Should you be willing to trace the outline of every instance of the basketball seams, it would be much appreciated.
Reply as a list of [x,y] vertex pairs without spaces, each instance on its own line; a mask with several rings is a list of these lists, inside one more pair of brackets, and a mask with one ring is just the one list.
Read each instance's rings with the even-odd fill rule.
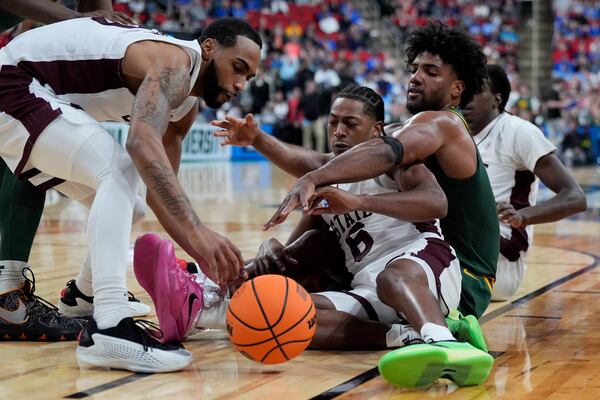
[[[247,347],[254,346],[266,343],[274,339],[274,338],[278,338],[284,335],[292,330],[297,326],[304,321],[314,308],[313,303],[311,305],[304,315],[300,319],[299,321],[295,323],[284,331],[280,333],[276,334],[273,331],[273,337],[259,342],[244,344],[237,343],[232,341],[234,345],[242,347]],[[282,344],[283,345],[291,342],[287,342]],[[307,340],[301,340],[303,342]]]
[[[254,280],[251,280],[251,286],[256,299],[257,303],[265,321],[270,332],[276,344],[280,351],[287,360],[289,360],[289,358],[282,347],[271,325],[266,314],[259,297],[256,288]],[[286,280],[286,287],[287,285],[287,278]]]
[[313,306],[312,302],[309,308],[303,316],[295,323],[287,329],[284,331],[276,335],[277,337],[281,336],[285,334],[293,329],[305,320],[305,319],[311,312],[314,308],[314,304]]
[[288,300],[289,292],[289,279],[286,277],[284,277],[285,283],[285,293],[284,300],[281,313],[279,317],[276,322],[273,323],[273,327],[277,326],[281,320],[282,320],[285,313],[286,308]]
[[257,328],[247,323],[240,318],[235,314],[231,308],[231,305],[228,305],[228,310],[235,319],[243,325],[248,328],[257,331],[266,331],[270,329],[269,327],[265,328]]

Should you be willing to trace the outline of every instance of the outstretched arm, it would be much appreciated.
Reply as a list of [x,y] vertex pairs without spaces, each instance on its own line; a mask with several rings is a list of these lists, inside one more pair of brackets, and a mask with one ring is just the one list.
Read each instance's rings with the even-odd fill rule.
[[320,167],[332,159],[332,154],[324,154],[298,146],[285,143],[266,133],[260,130],[252,114],[249,114],[243,119],[227,116],[223,121],[211,121],[212,125],[216,126],[224,130],[215,132],[215,136],[223,138],[222,145],[248,146],[252,146],[270,161],[289,174],[296,177],[300,177]]
[[510,204],[500,204],[498,208],[499,217],[501,222],[507,223],[516,228],[523,227],[529,225],[556,221],[579,212],[585,211],[587,204],[585,193],[582,189],[575,181],[570,173],[554,153],[550,153],[540,158],[535,165],[534,174],[539,177],[542,182],[556,194],[553,198],[543,203],[517,210]]
[[126,147],[135,165],[148,188],[152,200],[150,205],[161,205],[153,209],[162,225],[169,230],[180,246],[198,262],[209,277],[219,283],[224,283],[234,278],[244,266],[240,251],[226,239],[206,228],[200,221],[178,180],[174,169],[163,145],[163,137],[168,127],[171,111],[183,103],[187,96],[190,85],[189,77],[190,59],[185,51],[176,46],[155,42],[142,42],[128,49],[123,66],[123,74],[132,77],[143,76],[143,80],[138,89],[134,101],[129,134]]
[[[334,158],[324,166],[299,179],[274,215],[265,225],[267,229],[284,221],[292,210],[300,206],[306,211],[313,201],[315,188],[336,183],[354,182],[376,177],[391,170],[395,167],[406,167],[423,161],[435,154],[440,164],[451,162],[450,175],[458,179],[462,175],[471,176],[476,168],[476,154],[472,140],[467,133],[462,131],[454,117],[449,117],[450,113],[440,112],[422,112],[411,119],[400,129],[394,133],[402,148],[394,147],[379,138],[370,140],[359,145]],[[473,152],[464,151],[465,146],[472,146]],[[464,157],[457,159],[456,152],[463,153]]]
[[103,16],[115,22],[127,24],[133,23],[130,17],[122,13],[112,11],[112,2],[109,0],[81,0],[78,11],[72,10],[58,3],[44,0],[5,0],[0,2],[0,9],[21,17],[41,22],[46,24],[64,20],[94,15]]
[[335,158],[319,169],[308,174],[307,178],[317,187],[337,183],[354,182],[376,177],[391,170],[395,166],[406,167],[416,163],[422,162],[437,152],[445,144],[446,134],[443,129],[443,125],[447,124],[449,129],[457,129],[445,121],[446,117],[438,112],[422,112],[410,120],[401,128],[394,132],[394,138],[402,145],[402,153],[399,158],[393,148],[381,138],[373,139],[356,146]]

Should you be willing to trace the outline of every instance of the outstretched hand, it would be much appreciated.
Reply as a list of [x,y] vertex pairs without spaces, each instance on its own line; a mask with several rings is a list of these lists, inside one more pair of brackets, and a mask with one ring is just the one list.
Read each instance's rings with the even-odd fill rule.
[[285,221],[290,213],[297,208],[302,207],[305,212],[308,211],[313,201],[315,194],[315,185],[306,175],[298,180],[294,186],[285,198],[277,211],[263,227],[263,230],[266,230]]
[[253,144],[260,132],[258,125],[252,114],[247,114],[245,118],[242,119],[226,115],[225,120],[215,120],[211,121],[211,124],[224,130],[214,132],[214,136],[223,138],[221,145],[248,146]]

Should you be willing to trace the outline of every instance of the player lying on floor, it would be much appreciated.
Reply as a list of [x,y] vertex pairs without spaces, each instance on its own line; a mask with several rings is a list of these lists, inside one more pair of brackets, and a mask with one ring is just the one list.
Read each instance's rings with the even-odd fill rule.
[[[310,236],[333,231],[338,240],[331,249],[343,248],[346,267],[352,276],[349,291],[327,291],[311,294],[317,310],[317,330],[311,344],[313,349],[373,349],[400,348],[382,358],[381,370],[394,369],[394,383],[404,386],[425,386],[453,369],[450,378],[459,385],[479,384],[487,378],[493,363],[493,357],[468,343],[457,341],[446,325],[444,315],[459,305],[461,285],[460,266],[454,251],[444,239],[437,219],[446,215],[447,201],[433,174],[421,164],[407,168],[395,168],[392,174],[350,184],[321,188],[311,210],[303,216],[288,241],[290,252],[296,245],[300,252],[297,259],[273,238],[261,247],[261,252],[249,269],[253,275],[258,272],[280,272],[280,267],[265,267],[271,254],[279,252],[287,261],[286,275],[299,279],[303,277],[302,254],[316,251],[305,244],[313,240]],[[224,321],[227,301],[221,301],[211,307],[194,299],[204,299],[203,288],[194,277],[180,270],[174,259],[172,246],[153,235],[145,235],[136,244],[134,266],[139,283],[149,292],[157,308],[157,314],[166,340],[179,340],[193,332],[196,327],[209,327],[211,323]],[[356,145],[383,134],[383,100],[372,89],[352,85],[341,91],[333,103],[329,116],[328,133],[335,157]]]

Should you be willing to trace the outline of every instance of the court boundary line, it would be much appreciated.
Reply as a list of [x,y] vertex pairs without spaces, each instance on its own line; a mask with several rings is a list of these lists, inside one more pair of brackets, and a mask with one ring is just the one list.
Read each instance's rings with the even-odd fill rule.
[[[540,296],[561,285],[597,268],[600,264],[600,256],[583,251],[577,250],[569,250],[552,246],[544,246],[563,250],[575,252],[589,256],[594,260],[591,264],[554,281],[499,308],[483,316],[478,320],[483,324],[502,315],[507,312]],[[378,367],[373,367],[356,376],[317,395],[308,399],[310,400],[327,400],[336,398],[379,376]],[[85,398],[126,384],[146,377],[153,376],[154,373],[145,374],[139,373],[135,373],[125,377],[75,393],[68,395],[62,398]]]

